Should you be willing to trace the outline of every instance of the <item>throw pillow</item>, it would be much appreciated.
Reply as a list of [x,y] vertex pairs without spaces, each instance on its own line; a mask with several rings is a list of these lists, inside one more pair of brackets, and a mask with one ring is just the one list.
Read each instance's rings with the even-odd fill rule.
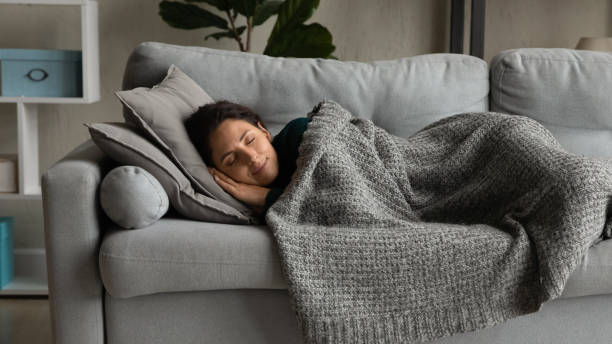
[[201,106],[213,102],[212,98],[194,81],[177,67],[175,65],[171,65],[165,78],[158,84],[151,88],[143,87],[138,87],[131,90],[117,91],[116,95],[129,110],[124,112],[126,122],[137,126],[144,130],[147,134],[174,162],[193,183],[195,189],[199,192],[223,202],[235,208],[248,216],[253,216],[252,210],[221,188],[214,180],[208,171],[207,167],[191,141],[183,122]]
[[261,218],[254,216],[247,216],[225,203],[216,200],[194,190],[189,180],[163,152],[144,137],[139,134],[137,128],[124,123],[91,123],[85,124],[89,129],[90,135],[97,146],[114,160],[122,164],[138,166],[146,170],[159,181],[169,198],[171,204],[179,213],[188,218],[212,222],[242,224],[261,224]]
[[108,172],[100,184],[100,203],[102,208],[109,218],[118,225],[126,229],[136,229],[148,226],[160,219],[168,210],[169,206],[169,198],[158,180],[145,170],[136,166],[120,166]]

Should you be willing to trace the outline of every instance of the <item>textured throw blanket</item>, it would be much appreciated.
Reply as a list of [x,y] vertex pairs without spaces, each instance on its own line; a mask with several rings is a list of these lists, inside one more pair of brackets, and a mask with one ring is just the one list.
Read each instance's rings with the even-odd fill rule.
[[288,187],[265,216],[276,240],[293,307],[307,343],[413,343],[490,326],[516,316],[537,311],[543,302],[560,296],[568,277],[588,248],[610,231],[605,218],[612,194],[612,162],[583,157],[566,152],[543,126],[528,118],[495,113],[465,113],[439,120],[406,139],[392,135],[368,120],[358,118],[333,101],[324,100],[308,116],[312,117],[299,148],[297,168]]

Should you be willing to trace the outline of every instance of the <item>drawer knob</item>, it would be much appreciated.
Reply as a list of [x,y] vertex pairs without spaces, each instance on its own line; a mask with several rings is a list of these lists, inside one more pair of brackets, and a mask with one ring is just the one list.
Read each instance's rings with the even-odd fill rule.
[[45,80],[48,76],[49,75],[45,70],[38,68],[37,68],[30,70],[26,75],[30,80],[35,81],[41,81]]

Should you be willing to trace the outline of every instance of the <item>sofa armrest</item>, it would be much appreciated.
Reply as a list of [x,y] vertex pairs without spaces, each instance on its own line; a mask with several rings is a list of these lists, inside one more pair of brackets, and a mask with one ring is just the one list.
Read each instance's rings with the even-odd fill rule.
[[54,343],[80,344],[85,343],[104,344],[103,287],[98,270],[98,253],[104,225],[107,221],[101,212],[98,200],[98,186],[102,178],[111,166],[113,162],[89,139],[77,147],[48,169],[42,176],[42,195],[44,215],[44,226],[49,288],[49,295]]

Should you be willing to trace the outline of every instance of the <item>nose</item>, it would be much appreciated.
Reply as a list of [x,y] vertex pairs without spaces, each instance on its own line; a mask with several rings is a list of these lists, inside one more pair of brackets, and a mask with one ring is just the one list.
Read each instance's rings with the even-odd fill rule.
[[258,154],[254,149],[250,148],[246,148],[244,151],[244,155],[250,166],[255,165],[257,162]]

